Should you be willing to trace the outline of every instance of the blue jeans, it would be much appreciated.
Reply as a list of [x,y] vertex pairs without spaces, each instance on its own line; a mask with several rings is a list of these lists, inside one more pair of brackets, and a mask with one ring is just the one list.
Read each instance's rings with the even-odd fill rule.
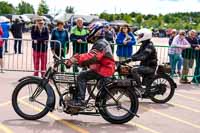
[[183,64],[183,60],[180,54],[169,54],[169,57],[171,69],[171,75],[173,76],[176,70],[176,66],[177,64],[177,68],[180,73],[182,65]]

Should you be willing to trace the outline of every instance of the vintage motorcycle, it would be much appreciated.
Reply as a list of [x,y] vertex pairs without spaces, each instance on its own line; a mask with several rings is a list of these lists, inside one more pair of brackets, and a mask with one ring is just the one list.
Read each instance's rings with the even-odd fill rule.
[[[158,65],[158,66],[154,74],[148,75],[141,75],[142,82],[142,86],[139,87],[135,87],[136,93],[140,98],[147,98],[152,100],[153,102],[158,103],[165,103],[169,101],[173,96],[175,92],[175,88],[177,88],[177,85],[169,75],[165,73],[164,67],[162,65]],[[127,79],[134,79],[131,75],[131,69],[139,67],[139,65],[130,65],[126,63],[118,63],[117,70],[120,76],[124,76]]]
[[[79,108],[68,106],[68,101],[69,101],[76,97],[77,92],[76,77],[73,73],[73,80],[69,80],[68,76],[65,74],[61,74],[58,72],[59,66],[64,65],[65,59],[60,59],[54,55],[54,65],[49,67],[45,74],[43,78],[31,76],[25,77],[19,80],[19,83],[14,90],[12,97],[12,105],[16,113],[23,118],[29,120],[36,120],[41,118],[45,116],[49,111],[51,112],[56,109],[56,98],[60,99],[59,100],[58,109],[63,112],[73,115],[80,115],[78,114],[87,115],[100,115],[107,121],[111,123],[118,124],[125,123],[129,121],[135,116],[137,116],[138,107],[139,105],[137,96],[135,90],[131,88],[135,83],[131,80],[127,80],[124,84],[124,80],[110,79],[99,79],[96,83],[92,85],[93,87],[89,93],[88,97],[83,108]],[[91,95],[98,87],[98,92],[95,98],[95,100],[91,98]],[[58,86],[60,83],[64,83],[65,88],[62,92]],[[100,81],[102,86],[96,87],[99,83]],[[54,94],[56,90],[58,97]],[[29,105],[29,108],[28,108],[23,104]],[[66,78],[61,78],[64,76]]]
[[[154,74],[155,75],[141,75],[143,85],[138,87],[137,83],[135,82],[135,85],[131,87],[131,88],[135,90],[138,97],[141,98],[151,99],[153,102],[162,104],[168,102],[173,96],[175,92],[175,88],[177,88],[177,85],[165,71],[163,66],[161,65],[160,64],[157,68],[157,69]],[[119,79],[128,80],[128,81],[132,80],[133,83],[135,80],[132,76],[131,73],[131,69],[139,67],[139,65],[131,65],[127,63],[116,62],[116,75],[112,78]],[[89,92],[90,92],[92,97],[95,99],[97,92],[91,92],[91,88],[88,88]]]

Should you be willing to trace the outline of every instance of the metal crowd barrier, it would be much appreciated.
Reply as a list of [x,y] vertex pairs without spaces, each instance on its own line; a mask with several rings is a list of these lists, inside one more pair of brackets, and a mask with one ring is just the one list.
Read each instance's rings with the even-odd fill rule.
[[[10,39],[5,39],[3,40],[7,40],[7,51],[9,52],[5,52],[5,47],[4,45],[3,56],[3,62],[4,66],[3,70],[10,71],[15,71],[28,72],[32,72],[34,71],[33,56],[33,44],[32,46],[33,40],[29,39],[12,39],[8,38]],[[47,48],[47,64],[53,61],[53,56],[52,49],[54,49],[53,47],[51,50],[50,43],[54,43],[58,45],[56,46],[59,46],[60,53],[61,51],[61,43],[58,41],[48,41],[47,39],[45,47],[43,48]],[[20,40],[21,42],[21,48],[20,52],[21,52],[20,54],[18,48],[19,42]],[[15,43],[17,40],[17,50],[15,54]],[[37,45],[36,44],[36,49],[38,49]]]
[[[4,65],[4,70],[11,71],[15,71],[32,72],[34,71],[33,60],[33,55],[32,44],[33,40],[29,39],[7,39],[8,47],[8,53],[5,53],[3,57]],[[47,65],[49,62],[53,62],[53,56],[52,49],[57,52],[59,48],[59,53],[63,53],[65,55],[58,55],[67,58],[69,58],[74,54],[81,51],[82,48],[83,52],[87,52],[94,45],[85,43],[80,44],[81,46],[76,49],[78,47],[73,46],[72,42],[69,43],[69,45],[62,47],[61,43],[58,41],[47,41],[47,47],[48,45],[47,53],[48,57],[47,58]],[[198,61],[200,62],[200,53],[199,51],[199,56],[197,56],[198,51],[191,49],[194,52],[185,53],[190,57],[192,57],[191,60],[194,60],[194,63],[190,69],[190,70],[187,76],[190,77],[196,78],[200,77],[200,75],[197,71],[199,71],[200,67]],[[160,64],[169,63],[169,59],[168,52],[169,46],[153,45],[156,47],[158,58],[158,64]],[[16,41],[22,41],[22,44],[21,49],[22,54],[15,54],[14,51],[14,42]],[[117,49],[117,47],[123,47],[123,45],[111,44],[114,57],[115,61],[119,60],[119,59],[116,53]],[[132,54],[133,54],[139,49],[140,45],[136,45],[132,46]],[[71,70],[67,70],[67,72],[74,72],[72,69]],[[56,44],[51,48],[52,45],[49,44]],[[196,74],[195,71],[195,67],[197,67],[196,69]],[[129,51],[123,51],[126,53]],[[182,65],[182,70],[183,68],[183,63]],[[84,48],[80,47],[83,46]]]

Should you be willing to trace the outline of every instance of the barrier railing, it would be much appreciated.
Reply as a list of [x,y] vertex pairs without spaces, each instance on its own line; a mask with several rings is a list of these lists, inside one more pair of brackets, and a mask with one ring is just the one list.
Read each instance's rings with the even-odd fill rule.
[[[40,58],[42,58],[38,56],[40,55],[34,52],[35,51],[39,52],[38,51],[42,50],[42,51],[47,53],[46,56],[46,61],[44,62],[52,62],[53,58],[52,58],[53,53],[51,51],[55,48],[51,48],[49,44],[52,43],[56,43],[58,47],[57,47],[60,53],[61,49],[61,45],[59,41],[45,41],[45,44],[38,45],[33,45],[34,41],[30,39],[4,39],[7,40],[7,53],[4,48],[3,53],[3,62],[4,66],[3,69],[9,71],[18,71],[31,72],[35,71],[34,66],[34,54]],[[35,50],[33,50],[33,48],[34,46]],[[37,42],[35,43],[37,44]],[[43,58],[45,58],[44,56]]]
[[[11,71],[16,71],[33,72],[35,71],[34,67],[33,50],[33,40],[29,39],[7,39],[8,49],[8,53],[5,53],[3,57],[4,66],[4,70]],[[47,65],[49,62],[53,62],[53,54],[57,53],[57,55],[67,58],[71,57],[73,54],[78,53],[83,53],[88,51],[94,45],[90,44],[85,43],[87,42],[82,43],[79,47],[75,47],[72,43],[70,43],[64,46],[58,41],[46,41],[47,55]],[[195,50],[191,48],[184,50],[185,56],[181,55],[180,59],[182,60],[181,67],[181,72],[183,72],[183,76],[189,77],[193,77],[197,82],[200,77],[200,50]],[[139,49],[140,45],[136,45],[128,47],[124,45],[121,45],[111,44],[113,49],[113,54],[115,61],[119,60],[119,54],[124,55],[125,58],[129,58],[129,54],[131,55],[133,54]],[[154,45],[156,49],[158,57],[158,64],[168,63],[170,62],[169,53],[168,55],[169,46],[155,45]],[[21,41],[22,46],[21,47],[21,51],[16,51],[15,43],[15,41]],[[78,72],[73,69],[66,71],[68,72]],[[192,61],[190,60],[194,60],[194,64],[190,66],[189,65]],[[16,53],[15,55],[15,52],[22,52],[22,54]],[[121,53],[119,52],[120,48],[120,46],[122,51]],[[38,49],[37,46],[36,44],[36,49]],[[178,64],[176,60],[176,65]],[[190,70],[187,69],[190,68]],[[83,46],[84,48],[81,47]],[[171,64],[172,66],[172,61]]]

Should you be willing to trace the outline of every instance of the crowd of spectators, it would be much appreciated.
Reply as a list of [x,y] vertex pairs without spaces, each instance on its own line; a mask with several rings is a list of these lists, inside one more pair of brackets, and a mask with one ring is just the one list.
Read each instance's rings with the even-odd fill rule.
[[[69,52],[70,46],[70,42],[72,42],[72,49],[73,55],[77,53],[79,54],[88,52],[88,44],[87,42],[88,30],[83,24],[83,18],[77,18],[75,26],[70,29],[70,32],[66,27],[66,23],[62,21],[57,21],[56,27],[50,32],[48,28],[42,18],[37,18],[35,25],[32,26],[31,31],[32,47],[33,51],[34,75],[38,76],[41,70],[41,76],[43,76],[46,70],[47,60],[47,55],[48,43],[49,39],[51,40],[50,45],[52,52],[59,56],[65,57]],[[169,38],[169,47],[168,52],[171,69],[171,73],[170,73],[172,77],[177,74],[180,78],[180,83],[200,82],[200,64],[200,40],[195,30],[190,30],[188,33],[183,30],[178,31],[174,29],[172,29]],[[105,39],[110,43],[113,53],[115,52],[114,48],[114,44],[116,44],[116,54],[120,60],[118,61],[123,61],[130,57],[134,52],[132,46],[136,44],[136,40],[133,32],[128,25],[122,25],[117,32],[113,27],[106,23],[104,33],[105,31]],[[22,47],[22,40],[21,42],[23,31],[23,23],[20,23],[20,19],[16,19],[12,25],[8,22],[4,22],[0,24],[0,38],[4,38],[0,40],[0,67],[3,68],[3,63],[2,58],[4,53],[10,52],[8,50],[7,38],[9,38],[9,30],[10,30],[15,40],[14,43],[14,54],[23,54]],[[194,77],[191,82],[188,79],[188,75],[192,67],[193,69],[194,64],[196,65],[195,68]],[[74,66],[73,71],[77,72],[79,71],[77,66]],[[64,70],[62,67],[61,69],[63,72]]]

